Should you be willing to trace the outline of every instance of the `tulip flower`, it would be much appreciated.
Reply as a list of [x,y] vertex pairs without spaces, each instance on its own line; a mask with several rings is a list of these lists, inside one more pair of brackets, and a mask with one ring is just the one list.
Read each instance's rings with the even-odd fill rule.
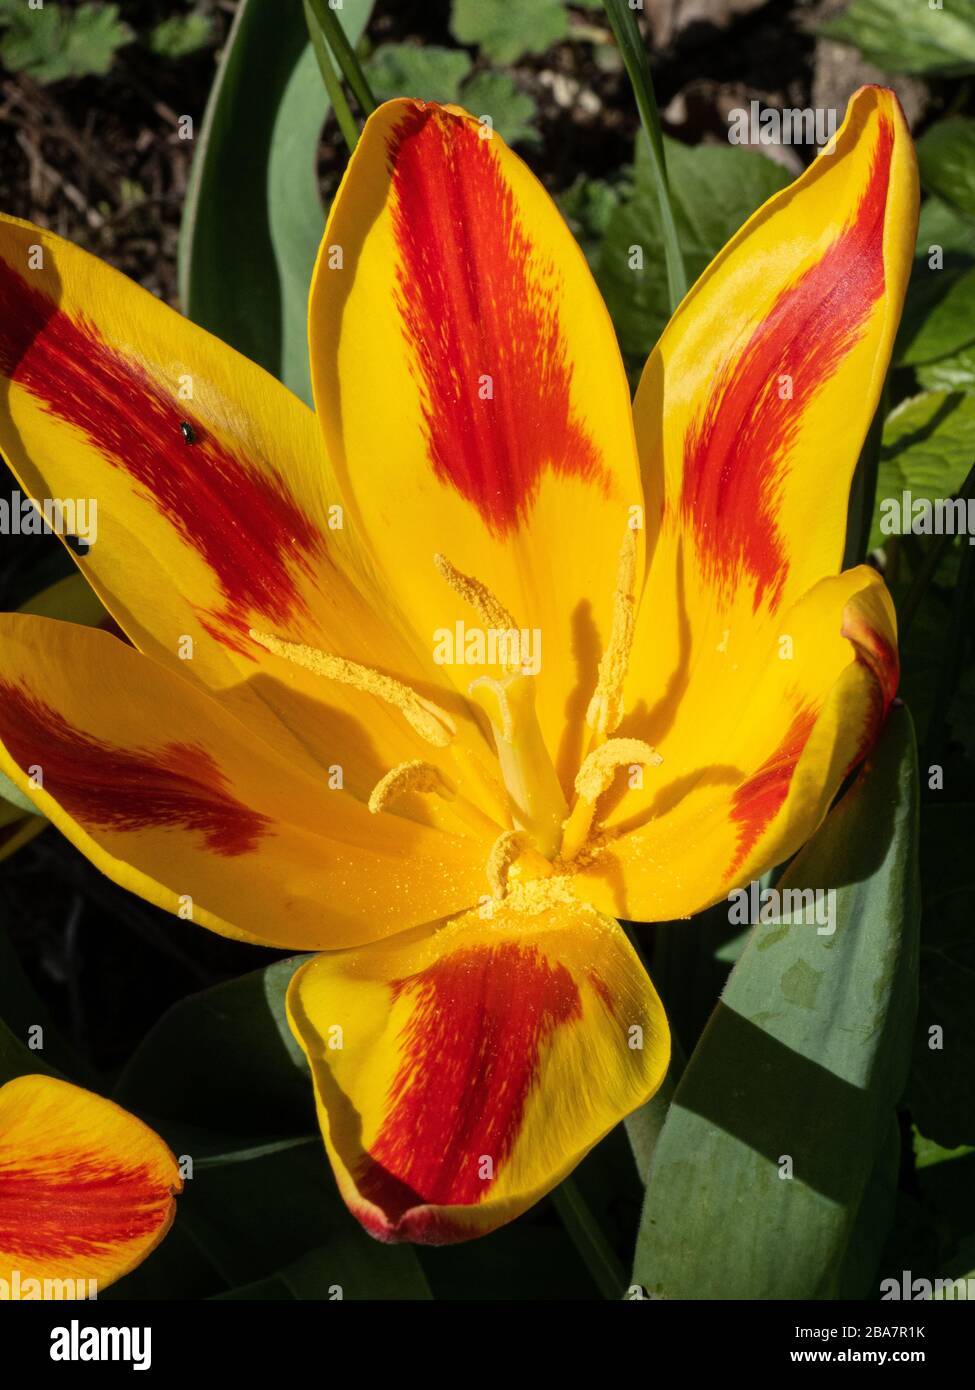
[[650,357],[632,405],[613,329],[582,255],[544,189],[493,130],[456,108],[394,100],[370,117],[331,210],[311,288],[308,326],[316,415],[254,365],[68,243],[12,218],[0,226],[0,369],[6,381],[0,443],[23,488],[36,496],[98,497],[98,540],[77,562],[132,646],[96,631],[17,614],[0,619],[0,765],[98,867],[145,898],[230,937],[320,954],[297,970],[287,998],[291,1025],[310,1062],[323,1135],[344,1200],[380,1239],[447,1243],[497,1228],[551,1190],[619,1120],[653,1095],[669,1066],[668,1028],[658,996],[616,918],[650,922],[690,916],[789,856],[818,828],[846,774],[867,754],[897,688],[898,666],[892,601],[871,567],[841,571],[849,482],[882,388],[911,263],[918,198],[912,143],[894,95],[872,87],[857,92],[834,147],[754,214],[689,291]]
[[175,1196],[183,1187],[176,1160],[159,1136],[128,1112],[91,1092],[42,1073],[18,1076],[0,1087],[0,1299],[91,1298],[142,1262],[167,1234],[175,1215]]

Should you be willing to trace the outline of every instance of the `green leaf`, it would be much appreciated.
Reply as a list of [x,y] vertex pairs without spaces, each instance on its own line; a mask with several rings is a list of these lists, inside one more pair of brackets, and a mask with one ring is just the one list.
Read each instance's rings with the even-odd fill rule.
[[927,188],[957,210],[969,217],[975,217],[975,120],[964,117],[953,117],[933,125],[921,138],[916,145],[921,179]]
[[235,1135],[274,1136],[317,1133],[311,1082],[302,1052],[292,1037],[285,1015],[284,998],[289,981],[305,957],[293,957],[179,1001],[160,1020],[141,1043],[119,1079],[112,1097],[120,1104],[153,1117]]
[[[760,154],[735,146],[686,146],[667,139],[664,144],[676,226],[688,276],[692,283],[756,208],[790,181],[786,171]],[[597,263],[596,276],[615,324],[624,353],[642,365],[670,316],[663,243],[658,200],[645,140],[638,141],[632,195],[621,203],[612,216]],[[640,253],[642,268],[631,268]]]
[[[778,888],[835,890],[834,933],[820,935],[815,925],[776,923],[756,926],[682,1078],[655,1149],[636,1254],[634,1281],[667,1298],[799,1299],[835,1297],[841,1284],[848,1293],[851,1266],[845,1267],[859,1214],[905,1081],[916,1005],[918,889],[916,862],[917,808],[916,754],[910,716],[897,706],[865,770],[779,881]],[[792,1159],[793,1177],[781,1177],[783,1157]]]
[[57,1071],[42,1060],[41,1055],[29,1049],[17,1034],[0,1017],[0,1086],[19,1076],[40,1073],[51,1075],[58,1075]]
[[366,66],[366,75],[377,102],[406,96],[426,101],[453,103],[458,101],[462,83],[471,71],[472,61],[465,52],[431,45],[385,44],[377,48]]
[[[189,185],[180,241],[180,294],[188,316],[272,372],[305,401],[311,400],[306,327],[308,289],[324,223],[316,173],[317,151],[328,106],[300,4],[281,5],[279,0],[241,0],[226,44],[200,132]],[[340,20],[353,42],[362,34],[373,0],[345,0]]]
[[212,23],[209,16],[197,12],[184,15],[175,15],[159,22],[151,31],[149,44],[152,51],[162,57],[173,60],[186,56],[204,47],[209,43],[212,33]]
[[180,1199],[180,1215],[187,1230],[232,1287],[257,1281],[280,1280],[295,1298],[328,1298],[330,1286],[340,1286],[343,1298],[428,1298],[429,1290],[415,1251],[408,1245],[383,1245],[366,1234],[347,1210],[338,1193],[321,1143],[289,1149],[244,1163],[203,1171],[188,1182]]
[[853,44],[871,61],[886,71],[923,74],[932,73],[957,76],[975,71],[975,0],[945,0],[943,7],[932,8],[926,0],[855,0],[846,13],[824,25],[820,31],[825,36]]
[[975,841],[975,804],[927,804],[925,808],[922,842],[925,894],[921,941],[921,997],[909,1100],[913,1117],[924,1136],[946,1149],[975,1145],[975,1095],[971,1082],[975,1066],[975,1011],[971,1008],[975,977],[975,863],[970,849]]
[[0,59],[9,70],[24,73],[43,85],[66,78],[107,74],[117,51],[134,38],[130,27],[118,19],[119,7],[115,4],[84,3],[72,12],[60,4],[50,3],[39,9],[29,9],[25,0],[0,0],[0,25],[7,29],[0,43]]
[[919,383],[926,389],[935,391],[975,393],[975,343],[946,358],[919,365],[916,370]]
[[565,39],[569,32],[568,17],[563,0],[531,0],[531,4],[511,4],[509,0],[454,0],[450,33],[462,44],[479,45],[483,53],[494,62],[502,65],[514,62],[525,54],[543,52],[553,44]]
[[[47,1007],[37,994],[5,930],[0,927],[0,1018],[7,1034],[5,1040],[0,1038],[0,1055],[6,1059],[0,1062],[0,1085],[14,1075],[38,1072],[61,1075],[87,1087],[97,1089],[97,1080],[91,1068],[62,1037]],[[31,1046],[32,1039],[41,1046]],[[41,1033],[31,1033],[39,1027]]]
[[460,97],[461,104],[476,117],[490,116],[495,128],[509,145],[519,144],[530,145],[538,144],[540,138],[533,125],[537,112],[537,104],[531,96],[519,90],[508,73],[485,71],[476,74],[464,85]]
[[41,814],[30,800],[11,780],[4,772],[0,769],[0,799],[9,803],[20,810],[36,815]]
[[937,197],[925,199],[921,210],[914,263],[895,351],[896,360],[912,365],[935,361],[953,354],[975,342],[975,223]]
[[881,529],[883,500],[894,498],[900,505],[902,494],[907,489],[915,499],[946,499],[956,493],[964,480],[975,456],[975,397],[961,393],[925,392],[901,402],[888,416],[884,426],[877,492],[877,505],[870,542],[871,549],[882,545],[889,538]]

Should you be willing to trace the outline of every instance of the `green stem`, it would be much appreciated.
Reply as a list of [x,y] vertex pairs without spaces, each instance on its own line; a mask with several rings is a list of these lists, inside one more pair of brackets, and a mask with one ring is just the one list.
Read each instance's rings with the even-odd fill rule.
[[367,117],[375,110],[377,105],[361,66],[338,18],[336,11],[331,8],[327,0],[308,0],[324,37],[345,79],[355,96],[363,115]]
[[[936,572],[954,537],[948,533],[937,537],[927,551],[901,607],[898,617],[899,641],[902,645],[928,585]],[[955,498],[967,501],[975,494],[975,464],[973,464]]]
[[621,53],[634,93],[648,142],[660,211],[671,313],[675,310],[687,291],[688,284],[671,202],[662,133],[649,62],[634,13],[625,0],[603,0],[607,16]]
[[360,135],[340,81],[335,71],[329,51],[309,0],[303,0],[306,23],[314,52],[335,117],[350,154],[354,151]]
[[615,1254],[572,1177],[565,1179],[551,1194],[553,1203],[568,1234],[585,1263],[604,1298],[615,1301],[622,1299],[628,1284],[623,1266]]

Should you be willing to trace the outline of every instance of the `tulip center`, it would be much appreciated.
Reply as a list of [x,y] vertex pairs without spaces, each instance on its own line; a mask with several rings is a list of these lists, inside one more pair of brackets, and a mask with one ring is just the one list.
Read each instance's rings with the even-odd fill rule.
[[[572,805],[567,801],[546,746],[536,711],[534,678],[514,665],[502,664],[503,676],[477,678],[469,688],[469,697],[489,718],[514,829],[502,832],[494,846],[486,871],[496,897],[508,892],[508,875],[520,857],[536,852],[550,863],[558,879],[578,868],[584,854],[596,850],[601,840],[594,828],[598,800],[622,766],[656,766],[663,760],[642,740],[613,736],[624,715],[623,693],[635,627],[636,534],[628,529],[621,549],[610,636],[599,666],[597,685],[585,714],[589,732],[587,753],[575,779]],[[379,697],[399,710],[417,734],[436,748],[446,748],[457,734],[456,725],[447,712],[395,678],[334,655],[252,629],[250,637],[273,654],[324,677]],[[490,822],[485,813],[459,795],[437,765],[416,758],[392,768],[374,787],[368,802],[372,813],[388,811],[407,793],[430,793],[447,797],[480,834]],[[516,621],[483,583],[457,570],[444,556],[433,557],[439,573],[456,593],[473,606],[488,627],[504,631],[517,630]],[[546,867],[536,860],[534,875]]]
[[563,826],[569,811],[561,786],[545,745],[535,708],[534,679],[522,674],[510,674],[498,681],[484,676],[472,683],[468,694],[486,714],[490,721],[513,823],[518,830],[524,831],[544,858],[553,859],[559,851]]

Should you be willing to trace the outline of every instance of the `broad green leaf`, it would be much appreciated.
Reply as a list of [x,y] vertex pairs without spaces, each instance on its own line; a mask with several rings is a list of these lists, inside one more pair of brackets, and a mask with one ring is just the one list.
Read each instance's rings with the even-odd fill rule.
[[[756,208],[790,181],[786,171],[760,154],[737,146],[687,146],[665,139],[666,156],[675,219],[688,277],[692,283]],[[638,139],[632,196],[623,200],[610,219],[595,273],[616,327],[624,354],[642,364],[670,316],[658,203],[645,139]]]
[[947,1149],[975,1145],[975,1092],[971,1083],[975,1067],[975,1011],[972,1006],[975,977],[975,862],[971,850],[975,839],[975,804],[942,804],[930,801],[925,807],[922,840],[925,895],[921,942],[921,999],[913,1060],[909,1104],[918,1127],[926,1138]]
[[0,59],[9,71],[22,72],[43,85],[66,78],[107,74],[118,50],[133,39],[132,29],[119,19],[118,4],[83,3],[75,9],[52,2],[40,8],[29,8],[25,0],[0,0],[0,25],[5,31],[0,39]]
[[413,1247],[382,1245],[366,1234],[347,1210],[336,1189],[322,1143],[295,1147],[251,1161],[200,1172],[188,1183],[180,1200],[180,1219],[230,1287],[275,1277],[282,1280],[295,1298],[327,1298],[329,1285],[340,1285],[344,1298],[426,1298],[430,1292]]
[[[99,1301],[158,1300],[194,1300],[220,1296],[226,1287],[226,1281],[190,1234],[181,1214],[182,1199],[178,1199],[175,1223],[164,1239],[143,1264],[119,1281],[98,1294]],[[273,1295],[255,1291],[253,1298],[265,1298]]]
[[912,278],[912,290],[902,321],[898,359],[905,365],[932,363],[953,355],[975,343],[975,267],[946,269],[940,273],[920,270],[916,262]]
[[895,360],[911,365],[935,361],[955,353],[975,341],[975,222],[936,197],[928,197],[922,205],[913,268],[895,350]]
[[[756,926],[680,1082],[654,1153],[636,1255],[633,1281],[666,1298],[798,1299],[834,1297],[851,1275],[846,1262],[861,1208],[906,1077],[916,1006],[918,888],[916,867],[917,779],[913,730],[906,708],[896,707],[868,765],[779,881],[778,888],[834,890],[833,934],[820,934],[817,926],[780,921]],[[782,1177],[784,1159],[791,1159],[792,1177]]]
[[212,22],[210,16],[200,13],[191,13],[184,15],[174,15],[159,22],[150,33],[149,44],[153,52],[167,59],[178,59],[197,51],[209,43],[212,33]]
[[[17,1074],[40,1072],[62,1075],[78,1084],[97,1089],[97,1081],[91,1068],[62,1037],[46,1005],[38,996],[5,930],[0,927],[0,1018],[8,1036],[0,1042],[0,1054],[6,1057],[6,1063],[0,1062],[0,1084]],[[5,1076],[4,1065],[11,1069]]]
[[957,76],[975,71],[975,0],[944,0],[944,4],[933,8],[928,0],[854,0],[847,11],[821,28],[823,35],[856,45],[874,63],[886,71],[924,74],[931,73]]
[[[180,242],[180,293],[184,309],[192,319],[271,371],[306,401],[311,401],[306,334],[307,294],[324,223],[316,173],[317,151],[328,105],[305,25],[303,6],[274,0],[241,0],[225,47],[199,135],[188,191]],[[362,34],[373,0],[347,0],[338,14],[352,42]]]
[[879,1288],[879,1274],[887,1237],[895,1220],[901,1157],[901,1135],[898,1120],[892,1112],[889,1119],[887,1134],[881,1143],[877,1159],[865,1189],[845,1254],[838,1281],[838,1298],[858,1299],[876,1297]]
[[485,71],[476,74],[464,84],[460,97],[461,104],[476,117],[490,116],[496,129],[508,144],[535,145],[540,138],[533,124],[537,111],[537,105],[531,96],[519,90],[508,73]]
[[904,491],[909,491],[914,499],[948,499],[957,491],[975,459],[975,397],[960,393],[926,392],[904,401],[893,410],[885,422],[877,487],[876,510],[870,544],[873,549],[890,538],[881,528],[886,510],[885,503],[896,499],[899,516]]
[[405,96],[444,103],[454,103],[459,100],[461,85],[471,71],[472,61],[466,52],[431,45],[391,44],[378,46],[364,69],[377,102]]
[[916,367],[917,376],[921,385],[928,390],[952,392],[956,391],[975,393],[975,344],[970,344],[956,353],[936,361],[921,364]]
[[41,814],[30,800],[10,779],[4,772],[0,769],[0,800],[10,803],[14,807],[29,814],[36,815]]
[[975,1152],[975,1146],[963,1145],[952,1148],[946,1148],[923,1136],[915,1125],[913,1133],[913,1145],[916,1170],[921,1171]]
[[568,36],[569,26],[564,0],[531,0],[531,4],[513,4],[508,0],[454,0],[450,31],[461,44],[478,45],[486,56],[496,63],[504,65],[514,62],[525,54],[542,52]]
[[293,957],[177,1002],[160,1020],[141,1043],[119,1080],[112,1097],[120,1104],[156,1118],[234,1135],[275,1136],[317,1133],[312,1088],[304,1058],[289,1029],[284,1010],[284,994],[293,973],[305,958]]
[[916,145],[921,179],[930,191],[967,216],[975,218],[975,120],[958,116],[934,124],[921,138]]
[[557,200],[562,214],[583,250],[593,272],[599,267],[602,244],[615,212],[624,198],[632,195],[632,185],[624,180],[617,183],[584,177],[580,175],[570,187],[558,196]]

